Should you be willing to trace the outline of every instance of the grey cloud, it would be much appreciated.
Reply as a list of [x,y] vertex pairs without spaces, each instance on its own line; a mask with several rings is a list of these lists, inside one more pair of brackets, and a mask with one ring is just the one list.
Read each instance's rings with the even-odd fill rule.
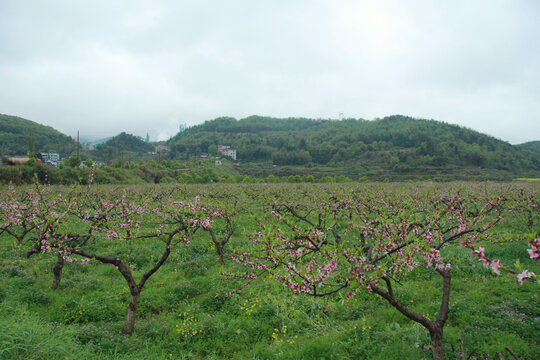
[[77,129],[92,136],[101,137],[125,131],[144,136],[148,130],[152,138],[165,138],[173,134],[181,123],[194,124],[222,115],[240,117],[255,114],[279,116],[337,117],[340,111],[351,117],[374,118],[396,113],[437,119],[470,127],[514,143],[540,138],[540,99],[539,47],[535,45],[540,31],[538,2],[484,1],[433,2],[429,1],[189,1],[103,1],[81,2],[63,0],[0,2],[0,112],[26,117],[73,135]]

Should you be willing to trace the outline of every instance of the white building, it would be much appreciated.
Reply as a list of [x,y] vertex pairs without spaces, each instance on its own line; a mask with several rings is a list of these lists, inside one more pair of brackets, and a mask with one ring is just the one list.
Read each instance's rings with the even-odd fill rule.
[[236,149],[231,148],[230,146],[224,145],[218,145],[218,152],[233,159],[234,160],[236,160]]
[[60,155],[57,153],[42,153],[40,154],[42,162],[43,163],[56,167],[58,167],[60,163]]

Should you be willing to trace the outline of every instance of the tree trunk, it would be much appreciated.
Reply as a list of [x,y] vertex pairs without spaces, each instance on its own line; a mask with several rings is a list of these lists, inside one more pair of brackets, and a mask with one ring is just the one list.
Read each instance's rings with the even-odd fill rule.
[[64,262],[64,260],[63,255],[59,254],[58,255],[57,262],[52,271],[53,271],[54,277],[52,285],[52,289],[57,289],[61,281],[62,270]]
[[83,250],[75,249],[70,249],[71,253],[77,254],[89,258],[93,258],[104,263],[114,265],[126,280],[129,287],[131,296],[127,314],[126,322],[124,327],[122,333],[127,335],[131,335],[134,329],[140,293],[141,293],[145,283],[164,263],[170,254],[171,243],[173,236],[182,230],[180,227],[176,232],[169,234],[169,240],[162,256],[152,269],[151,269],[143,275],[139,284],[136,283],[130,270],[119,258],[97,255]]
[[430,329],[430,334],[432,349],[433,359],[436,360],[444,360],[443,337],[443,329],[441,328],[435,328],[431,330]]
[[125,325],[122,331],[122,334],[131,335],[135,326],[136,314],[138,306],[140,291],[132,291],[129,304],[126,321]]
[[219,258],[219,262],[220,264],[224,264],[224,257],[223,244],[219,243],[215,243],[217,253]]
[[410,310],[395,297],[393,291],[391,281],[388,277],[382,277],[382,280],[386,283],[388,291],[384,290],[373,283],[370,283],[372,291],[384,298],[395,308],[408,318],[422,325],[429,331],[431,339],[433,359],[436,360],[444,360],[443,337],[443,327],[448,317],[449,311],[450,288],[451,282],[451,275],[449,270],[438,269],[437,271],[443,278],[443,284],[441,304],[437,320],[432,322],[422,315]]

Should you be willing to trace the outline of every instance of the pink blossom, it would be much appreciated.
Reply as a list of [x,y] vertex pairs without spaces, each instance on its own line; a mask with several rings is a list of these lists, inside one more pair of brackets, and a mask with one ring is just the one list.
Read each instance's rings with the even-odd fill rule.
[[204,221],[199,224],[205,229],[208,229],[210,226],[210,221],[209,219],[205,219]]
[[500,271],[499,269],[500,265],[500,261],[499,260],[493,259],[491,263],[491,267],[494,273],[497,273],[495,274],[500,275]]
[[527,270],[526,270],[521,273],[517,275],[517,278],[521,285],[522,283],[523,285],[524,279],[532,278],[536,275],[535,274]]
[[280,220],[282,219],[281,215],[276,212],[273,210],[272,209],[271,213],[276,219]]
[[540,254],[538,249],[540,246],[540,238],[538,238],[534,240],[529,240],[529,242],[531,245],[531,249],[527,249],[527,251],[529,254],[531,259],[536,259],[540,258]]
[[530,249],[527,249],[527,251],[529,254],[531,259],[536,259],[540,257],[540,255],[537,248],[534,247]]
[[484,253],[485,249],[482,247],[479,248],[479,249],[472,252],[473,255],[476,255],[486,268],[489,268],[490,263],[488,258],[486,257]]
[[480,257],[485,257],[484,253],[485,249],[483,247],[479,247],[479,249],[474,251],[473,250],[473,254],[474,254]]

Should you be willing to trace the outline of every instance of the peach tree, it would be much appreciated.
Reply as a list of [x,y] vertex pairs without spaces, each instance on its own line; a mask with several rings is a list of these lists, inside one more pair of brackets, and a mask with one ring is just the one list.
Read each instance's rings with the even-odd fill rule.
[[[503,196],[484,197],[471,193],[420,192],[411,194],[381,193],[367,191],[353,192],[339,196],[314,196],[314,201],[301,203],[287,202],[274,203],[270,216],[258,221],[259,231],[250,235],[252,245],[249,250],[235,255],[235,260],[251,270],[241,275],[250,280],[267,273],[296,295],[328,296],[341,291],[347,291],[347,298],[354,297],[358,291],[364,290],[379,296],[407,318],[422,325],[429,332],[433,359],[444,359],[443,330],[449,315],[452,273],[452,265],[445,255],[445,249],[453,246],[469,248],[471,254],[480,258],[484,265],[496,273],[509,268],[496,259],[488,259],[479,244],[489,239],[495,225],[501,221],[506,200]],[[442,283],[438,313],[431,317],[426,316],[401,299],[397,285],[418,267],[428,268],[440,277]],[[538,239],[531,241],[530,255],[538,257]],[[520,280],[536,275],[526,270],[520,274]]]

